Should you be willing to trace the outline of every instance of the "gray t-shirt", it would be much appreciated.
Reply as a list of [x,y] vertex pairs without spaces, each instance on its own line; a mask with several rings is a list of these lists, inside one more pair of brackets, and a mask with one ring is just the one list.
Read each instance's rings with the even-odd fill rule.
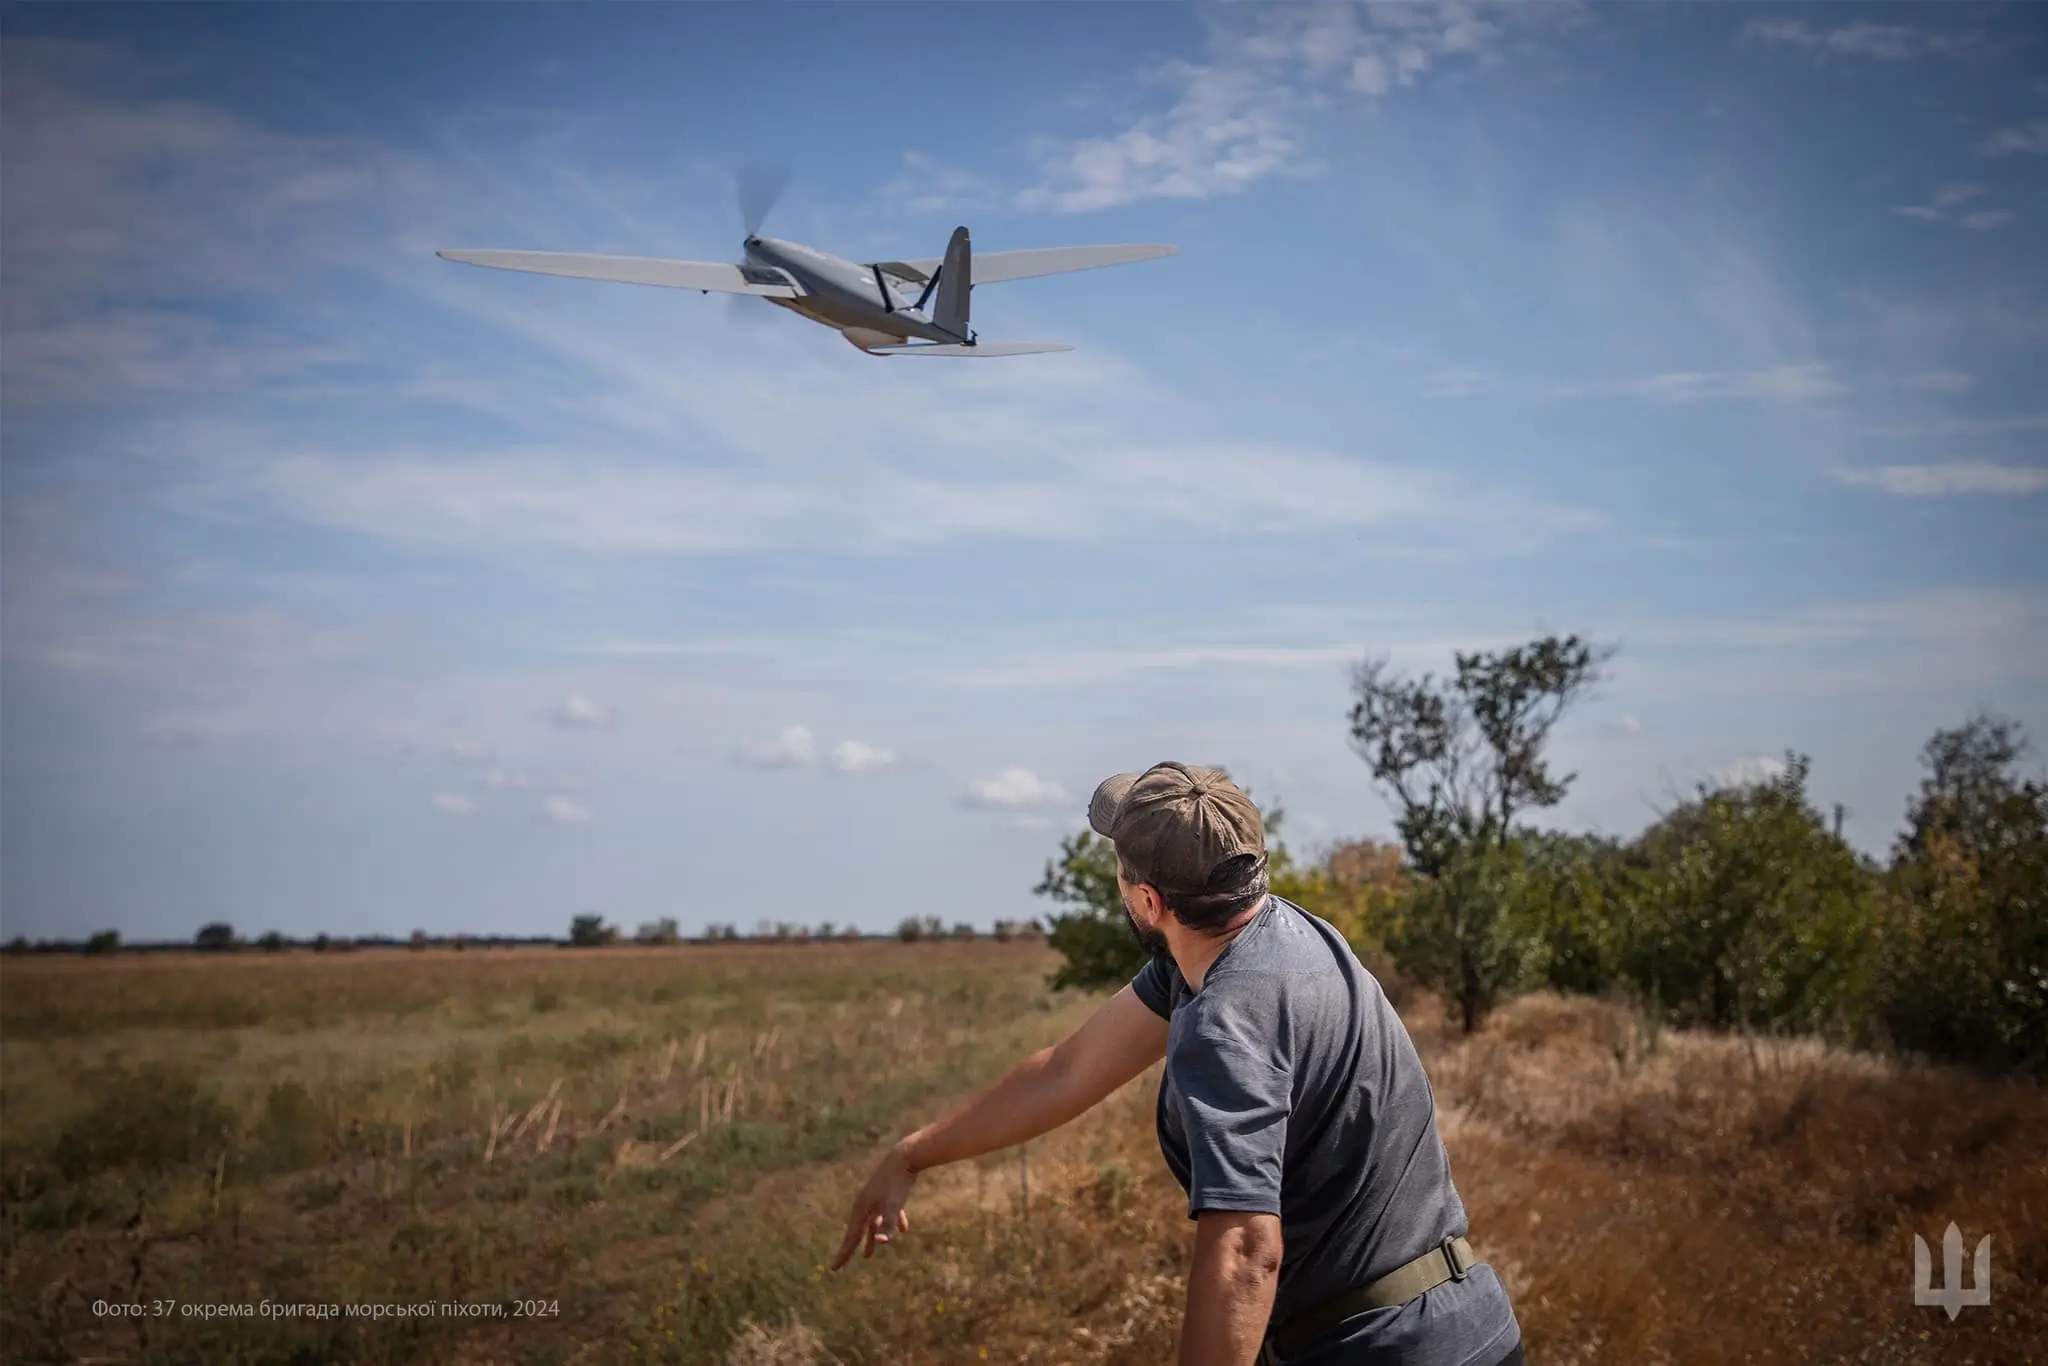
[[[1279,1216],[1285,1245],[1272,1317],[1274,1323],[1371,1281],[1468,1229],[1435,1123],[1433,1095],[1409,1035],[1380,987],[1333,926],[1283,899],[1271,896],[1208,970],[1200,991],[1191,990],[1171,959],[1154,959],[1132,981],[1136,996],[1170,1023],[1166,1066],[1156,1120],[1165,1161],[1189,1196],[1190,1218],[1205,1210],[1263,1212]],[[1482,1266],[1405,1304],[1370,1312],[1297,1355],[1293,1361],[1491,1366],[1520,1339],[1506,1291],[1490,1267]]]

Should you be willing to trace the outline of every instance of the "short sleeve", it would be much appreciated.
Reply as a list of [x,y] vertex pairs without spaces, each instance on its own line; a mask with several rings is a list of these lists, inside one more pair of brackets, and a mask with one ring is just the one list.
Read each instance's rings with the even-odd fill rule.
[[1170,1063],[1189,1150],[1189,1217],[1207,1210],[1280,1214],[1283,1164],[1292,1099],[1292,1076],[1275,1062],[1272,1050],[1246,1037],[1242,1031],[1202,1019],[1176,1042]]
[[1150,958],[1130,983],[1139,1000],[1161,1018],[1170,1021],[1173,995],[1173,985],[1167,964],[1158,957]]

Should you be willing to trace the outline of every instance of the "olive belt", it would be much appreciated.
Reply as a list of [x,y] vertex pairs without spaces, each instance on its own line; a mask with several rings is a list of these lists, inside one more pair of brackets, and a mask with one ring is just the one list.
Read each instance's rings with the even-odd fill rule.
[[1374,1309],[1396,1306],[1449,1281],[1462,1281],[1478,1260],[1465,1236],[1450,1237],[1412,1261],[1367,1284],[1310,1307],[1292,1316],[1283,1326],[1268,1329],[1261,1361],[1270,1362],[1274,1352],[1285,1358],[1350,1318]]

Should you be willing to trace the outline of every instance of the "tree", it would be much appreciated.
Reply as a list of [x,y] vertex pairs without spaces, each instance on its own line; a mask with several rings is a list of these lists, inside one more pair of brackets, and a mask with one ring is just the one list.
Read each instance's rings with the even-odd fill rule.
[[195,938],[195,944],[198,949],[206,951],[223,951],[233,948],[235,941],[234,932],[231,925],[225,922],[211,922],[201,928]]
[[120,947],[120,936],[116,930],[104,930],[91,935],[87,942],[84,950],[86,954],[96,956],[117,952]]
[[971,924],[964,922],[959,922],[954,925],[951,936],[957,940],[973,940],[977,938],[977,932]]
[[279,952],[285,949],[287,945],[286,939],[280,932],[273,930],[266,933],[258,939],[258,947],[265,952]]
[[1420,886],[1388,930],[1388,945],[1404,974],[1441,992],[1467,1034],[1475,1030],[1501,1001],[1528,987],[1542,972],[1544,941],[1526,910],[1527,858],[1518,841],[1469,840],[1455,847],[1436,876]]
[[1063,963],[1047,980],[1050,990],[1073,988],[1086,990],[1128,982],[1149,959],[1132,934],[1118,886],[1114,845],[1088,829],[1063,839],[1058,856],[1049,861],[1033,893],[1074,909],[1052,916],[1048,945],[1062,955]]
[[1461,842],[1484,837],[1505,849],[1517,813],[1561,802],[1575,775],[1552,776],[1541,751],[1565,709],[1594,685],[1614,650],[1588,644],[1575,635],[1561,639],[1552,636],[1497,654],[1457,652],[1454,678],[1441,681],[1426,673],[1414,681],[1392,673],[1385,660],[1363,662],[1354,672],[1355,703],[1350,714],[1350,743],[1398,806],[1397,826],[1413,868],[1424,877],[1437,877]]
[[[1046,943],[1062,955],[1064,962],[1048,979],[1050,989],[1106,987],[1130,981],[1149,958],[1132,934],[1117,883],[1117,865],[1113,843],[1086,829],[1062,840],[1058,856],[1048,861],[1034,893],[1074,909],[1054,916]],[[1288,881],[1295,869],[1280,836],[1285,811],[1277,802],[1269,809],[1260,809],[1268,845],[1268,864],[1274,892],[1291,900]],[[1031,935],[1038,933],[1036,920],[1019,927],[1018,934]]]
[[1807,758],[1788,753],[1783,772],[1759,782],[1700,791],[1699,796],[1669,813],[1635,840],[1628,851],[1615,912],[1617,961],[1632,981],[1680,1023],[1722,1028],[1738,1026],[1849,1034],[1865,1006],[1874,891],[1870,874],[1806,798]]
[[914,943],[925,937],[925,924],[919,917],[907,917],[899,922],[897,933],[899,940],[906,943]]
[[1527,897],[1528,880],[1509,863],[1524,856],[1516,840],[1516,816],[1561,802],[1575,774],[1553,775],[1542,751],[1568,705],[1593,688],[1614,651],[1573,637],[1545,637],[1500,653],[1456,652],[1453,678],[1407,678],[1392,672],[1386,660],[1367,660],[1355,669],[1349,741],[1397,809],[1396,825],[1411,869],[1426,882],[1387,935],[1397,963],[1410,977],[1444,992],[1469,1033],[1503,995],[1524,985],[1541,956],[1531,916],[1508,899]]
[[618,936],[616,928],[606,924],[598,914],[586,914],[573,917],[570,935],[570,945],[582,947],[594,947],[608,945],[614,942]]
[[1908,828],[1896,844],[1886,882],[1878,968],[1878,1018],[1894,1043],[1945,1058],[2048,1076],[2048,786],[2017,777],[2016,763],[2029,747],[2018,724],[1982,713],[1956,729],[1937,732],[1922,752],[1928,774],[1908,812]]
[[678,922],[673,918],[663,918],[642,924],[636,934],[636,941],[644,945],[667,946],[676,944],[680,938]]

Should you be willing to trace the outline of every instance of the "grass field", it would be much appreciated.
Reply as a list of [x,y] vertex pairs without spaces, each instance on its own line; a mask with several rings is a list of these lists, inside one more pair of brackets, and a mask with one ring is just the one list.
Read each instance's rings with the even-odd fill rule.
[[[201,1363],[931,1362],[1154,1363],[1171,1362],[1192,1227],[1153,1146],[1150,1074],[1069,1128],[1016,1152],[926,1175],[912,1201],[913,1236],[837,1277],[822,1271],[857,1183],[885,1143],[1082,1020],[1100,998],[1043,989],[1054,958],[1040,943],[962,943],[28,959],[0,962],[0,1353],[7,1361]],[[1428,1064],[1475,1242],[1511,1285],[1534,1362],[2048,1363],[2048,1110],[2040,1088],[1897,1065],[1799,1043],[1658,1034],[1606,1003],[1530,997],[1469,1041],[1449,1034],[1432,999],[1403,1007]],[[1994,1241],[1993,1305],[1948,1317],[1911,1301],[1912,1234],[1937,1242],[1948,1221]],[[485,1305],[507,1317],[299,1318],[221,1316],[262,1305]],[[139,1318],[94,1311],[95,1302],[143,1306]]]

